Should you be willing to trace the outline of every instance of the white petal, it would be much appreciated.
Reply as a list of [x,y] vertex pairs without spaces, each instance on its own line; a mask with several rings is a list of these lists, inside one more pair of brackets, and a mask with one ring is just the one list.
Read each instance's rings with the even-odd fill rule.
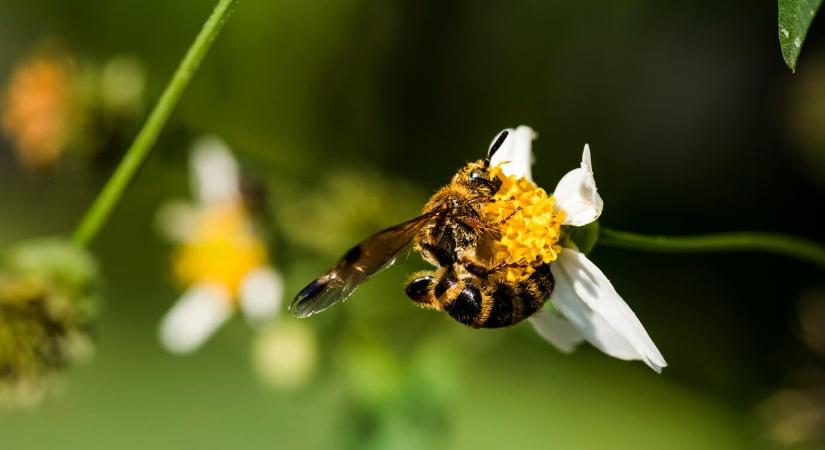
[[564,211],[565,217],[562,223],[566,225],[581,226],[586,225],[598,219],[603,209],[603,201],[598,193],[592,170],[589,145],[585,144],[580,168],[575,169],[565,174],[559,182],[553,194],[558,208]]
[[657,372],[667,365],[663,357],[634,313],[619,295],[605,276],[583,253],[566,248],[561,252],[557,261],[550,266],[557,282],[552,297],[553,304],[568,320],[580,329],[590,343],[604,352],[619,359],[630,360],[641,360]]
[[[553,305],[576,327],[581,331],[592,345],[610,356],[625,360],[631,360],[638,359],[638,353],[623,335],[617,333],[605,319],[592,311],[573,290],[571,282],[567,281],[564,277],[556,275],[556,283],[552,296]],[[554,273],[560,272],[557,267]]]
[[492,157],[490,162],[491,166],[501,165],[503,173],[506,175],[532,180],[531,167],[534,160],[531,148],[531,141],[537,137],[535,132],[528,126],[521,125],[515,129],[509,128],[505,130],[510,133],[507,138],[498,150]]
[[260,325],[271,319],[278,313],[283,297],[283,280],[279,273],[268,267],[263,267],[250,272],[243,280],[240,293],[241,307],[247,319],[254,325]]
[[188,240],[191,236],[193,231],[196,227],[198,211],[195,206],[183,200],[171,200],[163,204],[156,215],[156,226],[159,232],[168,239],[177,242],[183,242]]
[[584,340],[584,336],[581,331],[568,321],[545,309],[541,309],[527,319],[531,324],[539,335],[565,353],[569,353],[575,350],[575,347]]
[[240,179],[238,165],[227,145],[217,137],[207,136],[199,139],[194,145],[191,159],[192,183],[193,192],[203,204],[213,204],[236,200],[240,194]]
[[180,354],[190,353],[200,347],[232,314],[231,300],[228,291],[220,286],[202,284],[191,287],[163,318],[160,327],[160,339],[164,347],[170,352]]

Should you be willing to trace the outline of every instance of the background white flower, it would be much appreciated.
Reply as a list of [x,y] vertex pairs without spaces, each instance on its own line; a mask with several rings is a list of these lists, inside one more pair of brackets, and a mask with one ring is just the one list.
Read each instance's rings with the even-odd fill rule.
[[[641,360],[658,373],[667,363],[648,335],[643,326],[600,269],[582,253],[572,248],[564,248],[550,267],[556,282],[551,298],[552,304],[564,318],[559,317],[549,310],[543,310],[528,319],[540,335],[563,351],[569,352],[580,342],[585,339],[606,354],[624,360]],[[603,209],[603,201],[598,194],[593,173],[589,146],[585,144],[580,167],[568,172],[559,182],[553,194],[556,207],[564,213],[563,226],[584,226],[598,219]],[[520,126],[515,129],[507,129],[510,133],[500,150],[491,159],[491,166],[501,165],[504,174],[532,179],[530,169],[533,159],[531,143],[536,134],[528,126]]]
[[237,309],[241,309],[248,321],[254,325],[263,324],[277,315],[282,301],[283,283],[280,274],[269,265],[266,244],[256,230],[241,196],[238,165],[225,143],[214,137],[204,137],[195,143],[191,158],[192,190],[197,200],[195,204],[180,200],[172,201],[163,207],[158,214],[158,227],[170,239],[180,244],[174,255],[174,276],[186,289],[185,293],[163,318],[159,330],[160,339],[165,348],[174,353],[189,353],[200,347]]

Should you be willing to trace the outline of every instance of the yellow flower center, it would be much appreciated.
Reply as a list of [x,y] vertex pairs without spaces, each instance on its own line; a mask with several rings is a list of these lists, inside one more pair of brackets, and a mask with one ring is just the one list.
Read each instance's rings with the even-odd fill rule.
[[494,197],[494,201],[485,205],[484,211],[486,220],[500,223],[498,229],[500,237],[492,243],[492,264],[519,264],[523,267],[509,267],[502,272],[508,281],[515,282],[525,279],[534,271],[534,266],[555,261],[562,248],[559,244],[560,229],[564,216],[563,212],[555,208],[555,198],[527,179],[504,175],[499,167],[494,167],[490,172],[503,183]]
[[174,273],[178,281],[184,285],[199,283],[209,283],[223,286],[235,297],[245,276],[252,270],[267,264],[267,252],[265,244],[254,231],[252,222],[246,210],[240,202],[232,202],[227,204],[209,208],[200,213],[191,238],[174,253]]

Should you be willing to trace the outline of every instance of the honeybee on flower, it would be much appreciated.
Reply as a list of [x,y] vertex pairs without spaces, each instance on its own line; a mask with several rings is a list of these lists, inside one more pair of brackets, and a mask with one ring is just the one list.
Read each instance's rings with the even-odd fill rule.
[[[641,360],[657,373],[668,365],[636,316],[600,269],[576,248],[571,239],[562,239],[565,233],[569,234],[575,227],[583,227],[596,221],[601,215],[604,203],[597,190],[593,171],[589,145],[584,146],[580,167],[570,171],[561,178],[552,194],[548,196],[532,179],[531,166],[533,162],[532,144],[535,134],[529,127],[521,126],[512,131],[514,136],[509,145],[492,157],[491,165],[499,167],[510,189],[496,195],[507,202],[515,202],[515,207],[536,208],[543,204],[553,211],[529,215],[520,222],[507,222],[501,226],[502,237],[498,244],[500,258],[507,258],[514,254],[534,255],[543,261],[548,261],[556,283],[549,300],[561,316],[545,309],[528,319],[539,334],[564,352],[572,351],[584,339],[606,354],[624,360]],[[546,226],[548,215],[557,218],[549,223],[561,225],[560,229]]]
[[[397,255],[411,243],[437,269],[413,274],[406,287],[405,292],[418,306],[447,313],[456,321],[475,328],[494,328],[511,326],[527,318],[542,336],[565,352],[586,339],[607,354],[622,359],[640,359],[658,372],[667,364],[639,321],[602,272],[579,251],[569,237],[572,227],[582,227],[597,220],[603,208],[603,201],[597,192],[591,164],[589,146],[585,146],[580,167],[569,172],[560,180],[553,194],[549,194],[534,183],[531,176],[533,132],[528,126],[503,131],[495,138],[484,159],[469,163],[457,172],[450,184],[438,190],[425,205],[419,217],[379,232],[349,250],[335,266],[304,288],[294,299],[290,309],[297,317],[307,317],[349,297],[358,285],[395,261]],[[560,315],[544,308],[548,298]]]
[[196,199],[195,203],[183,201],[173,201],[162,207],[158,215],[160,230],[178,244],[173,254],[173,277],[186,291],[162,319],[159,332],[162,345],[172,353],[189,353],[199,348],[236,310],[240,310],[252,326],[266,323],[278,313],[282,297],[282,277],[271,265],[266,243],[246,206],[241,192],[239,166],[226,145],[216,137],[204,137],[197,141],[193,148],[190,162],[192,191]]

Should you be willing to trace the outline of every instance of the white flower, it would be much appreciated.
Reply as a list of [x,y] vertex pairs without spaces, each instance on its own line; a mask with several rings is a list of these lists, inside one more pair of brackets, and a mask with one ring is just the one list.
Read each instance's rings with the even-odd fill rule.
[[189,353],[200,347],[239,308],[252,325],[261,325],[277,315],[282,299],[283,284],[280,274],[269,265],[265,242],[257,232],[241,197],[238,165],[226,145],[216,137],[206,137],[195,143],[191,158],[192,188],[198,202],[194,204],[179,200],[170,202],[158,212],[158,226],[164,234],[179,245],[174,257],[174,276],[187,290],[163,318],[159,330],[160,339],[165,348],[174,353]]
[[[563,248],[550,266],[556,282],[551,298],[552,305],[565,319],[548,310],[541,310],[528,319],[540,335],[565,352],[572,351],[576,344],[585,339],[606,354],[624,360],[641,360],[658,373],[667,365],[663,357],[636,316],[614,288],[603,272],[582,253],[572,248]],[[568,172],[559,182],[554,192],[555,206],[564,217],[561,225],[572,226],[584,226],[598,219],[602,211],[603,202],[597,191],[592,169],[589,146],[585,144],[580,167]],[[514,129],[508,129],[510,133],[500,149],[491,159],[491,166],[500,165],[504,174],[532,180],[530,169],[533,158],[530,141],[535,137],[534,131],[525,125]]]

